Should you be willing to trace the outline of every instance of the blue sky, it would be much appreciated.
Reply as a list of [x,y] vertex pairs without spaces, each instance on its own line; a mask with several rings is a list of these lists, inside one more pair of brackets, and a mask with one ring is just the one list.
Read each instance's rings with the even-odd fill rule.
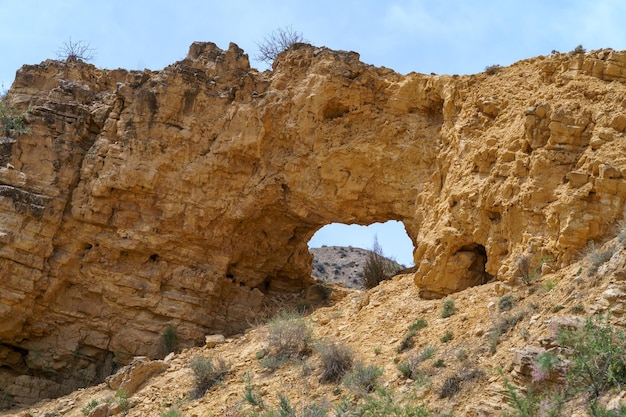
[[[303,1],[239,0],[219,1],[203,0],[153,1],[31,0],[0,0],[3,20],[0,29],[0,81],[6,90],[13,81],[16,70],[23,64],[34,64],[56,56],[55,52],[67,39],[87,41],[97,52],[93,64],[103,68],[160,69],[184,57],[192,41],[212,41],[225,50],[234,41],[250,55],[252,66],[266,69],[254,59],[258,43],[274,29],[290,25],[314,45],[359,52],[363,62],[393,69],[401,73],[410,72],[460,74],[476,73],[493,64],[508,65],[521,59],[548,54],[553,50],[568,51],[581,44],[589,50],[603,48],[626,49],[626,2],[619,0],[535,0],[517,1],[499,0],[406,0],[402,1],[364,0]],[[378,231],[378,238],[385,252],[406,264],[411,264],[410,247],[402,252],[394,245],[386,245],[385,233]],[[358,237],[350,245],[371,248],[374,233],[370,233],[365,243]]]

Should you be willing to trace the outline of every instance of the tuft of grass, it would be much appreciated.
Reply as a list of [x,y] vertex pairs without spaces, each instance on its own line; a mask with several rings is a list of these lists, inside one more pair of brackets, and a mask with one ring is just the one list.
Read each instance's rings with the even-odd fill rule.
[[173,408],[160,414],[160,417],[183,417],[183,416],[182,412],[177,409]]
[[194,356],[189,365],[194,374],[194,387],[191,395],[196,398],[200,398],[204,396],[207,390],[223,379],[223,378],[228,372],[230,368],[223,359],[210,357],[206,358],[202,356]]
[[603,250],[596,248],[595,243],[591,242],[588,246],[588,253],[586,257],[590,264],[587,273],[588,276],[594,275],[600,267],[605,263],[611,259],[616,250],[616,249],[612,244]]
[[444,359],[440,358],[433,364],[433,367],[437,368],[441,368],[446,367]]
[[442,343],[446,343],[452,340],[453,338],[453,334],[452,332],[448,330],[441,338],[440,340]]
[[345,373],[352,369],[354,358],[354,352],[348,347],[335,342],[321,342],[316,349],[320,357],[322,370],[322,374],[319,381],[323,383],[330,382],[337,382],[343,377]]
[[543,291],[548,292],[552,291],[556,286],[556,282],[550,279],[546,280],[547,281],[542,282],[541,287]]
[[441,317],[443,318],[447,318],[455,314],[456,313],[455,300],[451,298],[447,298],[443,303],[441,309]]
[[500,316],[498,320],[494,324],[492,328],[489,333],[490,349],[490,353],[494,354],[500,341],[501,336],[508,332],[512,328],[516,326],[526,315],[526,312],[518,312],[518,313],[509,315],[509,316],[504,315]]
[[366,365],[360,362],[357,362],[353,369],[344,376],[343,381],[344,385],[356,394],[362,396],[373,392],[378,386],[378,381],[383,372],[380,368],[374,365]]
[[427,323],[425,319],[420,319],[410,325],[407,332],[401,341],[397,349],[397,352],[400,353],[412,348],[414,345],[414,337],[418,331],[426,327]]
[[84,416],[88,416],[92,409],[96,408],[99,404],[99,401],[95,399],[92,399],[87,405],[81,409],[81,411]]

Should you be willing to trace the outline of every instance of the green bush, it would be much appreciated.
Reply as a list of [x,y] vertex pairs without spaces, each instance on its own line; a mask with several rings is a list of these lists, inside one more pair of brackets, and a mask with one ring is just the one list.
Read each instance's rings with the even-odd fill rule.
[[353,363],[354,353],[349,347],[333,342],[323,342],[318,345],[316,349],[321,361],[322,373],[320,380],[321,383],[330,382],[337,382],[343,377],[345,373],[352,369]]
[[623,331],[615,328],[605,323],[603,318],[599,317],[595,319],[588,318],[581,327],[574,329],[567,329],[560,332],[557,341],[571,354],[568,358],[570,362],[567,373],[567,378],[571,386],[587,391],[591,398],[597,398],[611,388],[621,386],[626,383],[626,337]]
[[441,317],[443,318],[447,318],[455,314],[456,312],[455,303],[454,299],[450,298],[448,298],[443,302],[441,310]]
[[383,373],[381,369],[374,365],[365,365],[358,361],[352,370],[344,375],[343,381],[344,385],[358,395],[364,395],[372,392],[378,387],[378,380]]
[[6,136],[13,134],[26,134],[30,132],[26,125],[26,112],[21,112],[12,105],[10,104],[6,95],[0,95],[0,132]]
[[378,389],[375,394],[365,398],[363,402],[355,407],[351,410],[347,409],[337,413],[336,416],[354,416],[373,417],[384,416],[407,417],[429,417],[433,413],[424,405],[401,404],[391,390]]
[[580,44],[574,48],[575,49],[571,51],[571,53],[576,54],[584,54],[586,51],[587,50],[583,47],[584,46]]
[[192,397],[199,398],[205,395],[206,391],[218,382],[222,380],[224,376],[228,373],[229,367],[223,359],[219,358],[214,359],[213,357],[206,358],[202,356],[195,356],[190,363],[190,367],[194,374],[194,388],[192,392]]
[[178,341],[177,328],[170,324],[164,328],[163,332],[161,336],[162,345],[167,355],[168,354],[176,351],[178,347]]
[[442,343],[446,343],[452,340],[453,338],[453,333],[449,331],[445,331],[447,332],[440,339]]

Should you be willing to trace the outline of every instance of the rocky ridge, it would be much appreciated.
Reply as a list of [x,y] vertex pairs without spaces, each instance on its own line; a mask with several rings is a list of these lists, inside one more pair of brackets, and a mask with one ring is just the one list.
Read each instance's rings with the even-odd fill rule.
[[160,71],[105,70],[77,61],[49,61],[21,68],[8,94],[13,104],[28,111],[30,133],[2,139],[0,150],[0,387],[20,385],[35,398],[57,394],[77,383],[94,383],[135,356],[160,357],[162,330],[174,325],[185,344],[200,344],[208,333],[238,334],[249,326],[276,296],[310,294],[312,257],[306,244],[315,231],[331,222],[367,224],[399,219],[416,246],[414,282],[423,298],[441,297],[494,280],[512,284],[525,275],[520,260],[535,266],[546,258],[554,271],[568,267],[587,244],[613,236],[624,211],[626,162],[626,52],[607,50],[531,58],[491,74],[464,76],[402,74],[360,63],[358,54],[300,44],[278,57],[271,70],[261,73],[251,68],[243,51],[233,44],[225,51],[210,43],[193,43],[186,58]]

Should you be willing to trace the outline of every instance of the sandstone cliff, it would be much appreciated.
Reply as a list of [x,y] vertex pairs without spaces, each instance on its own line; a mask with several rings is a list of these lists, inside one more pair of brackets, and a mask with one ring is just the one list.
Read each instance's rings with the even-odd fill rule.
[[306,244],[317,229],[331,222],[366,224],[391,220],[402,220],[416,247],[414,280],[424,297],[442,296],[495,279],[512,282],[519,274],[518,259],[526,259],[533,266],[546,259],[554,270],[570,263],[590,240],[601,240],[613,233],[624,212],[626,161],[626,53],[607,50],[575,55],[559,54],[525,60],[491,75],[485,73],[469,76],[405,75],[361,63],[357,54],[301,45],[279,56],[271,71],[261,73],[249,67],[247,56],[234,43],[224,52],[211,43],[193,43],[186,58],[160,71],[103,70],[80,62],[49,61],[20,69],[8,95],[16,106],[28,108],[30,133],[0,140],[0,370],[5,379],[28,373],[42,396],[65,388],[56,384],[80,374],[86,384],[100,379],[117,363],[136,355],[158,356],[160,335],[167,325],[176,325],[181,340],[197,344],[209,332],[238,333],[257,317],[269,295],[300,291],[311,284],[311,257]]

